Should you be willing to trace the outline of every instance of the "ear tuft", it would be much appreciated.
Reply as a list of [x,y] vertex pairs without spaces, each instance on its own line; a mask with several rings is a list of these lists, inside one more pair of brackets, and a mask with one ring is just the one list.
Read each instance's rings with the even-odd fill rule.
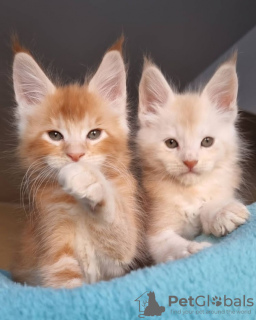
[[154,67],[158,68],[157,67],[154,63],[149,56],[144,56],[143,71],[150,67],[156,66]]
[[108,52],[113,51],[119,51],[122,56],[123,52],[123,48],[124,38],[125,40],[123,33],[118,40],[117,38],[117,40],[108,50]]
[[150,115],[157,115],[160,109],[164,107],[173,97],[173,93],[170,87],[165,78],[161,72],[149,59],[145,59],[143,71],[142,76],[139,87],[139,107],[140,119],[146,118],[150,118]]
[[236,67],[238,56],[238,52],[239,51],[235,50],[228,60],[227,59],[226,63],[230,63],[230,64],[235,66]]
[[16,54],[22,52],[26,53],[30,55],[31,55],[28,49],[22,45],[21,44],[19,41],[18,37],[16,33],[14,33],[11,38],[12,50],[14,54]]
[[236,70],[237,53],[235,52],[230,59],[220,66],[215,73],[208,83],[203,91],[203,95],[206,95],[211,102],[213,104],[219,109],[223,111],[228,111],[237,110],[238,81]]
[[90,91],[96,92],[102,97],[110,103],[116,111],[124,113],[126,108],[126,74],[124,62],[121,54],[118,50],[114,49],[107,52],[104,57],[97,71],[89,83],[88,87]]
[[13,78],[15,94],[17,102],[19,107],[23,107],[32,106],[40,104],[43,100],[48,94],[52,94],[55,90],[54,86],[41,69],[32,57],[32,56],[22,51],[16,54],[14,59],[13,68]]

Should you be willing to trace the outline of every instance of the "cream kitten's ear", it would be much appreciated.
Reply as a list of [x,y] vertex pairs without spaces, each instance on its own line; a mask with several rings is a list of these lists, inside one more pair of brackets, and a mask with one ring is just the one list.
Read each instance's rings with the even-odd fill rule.
[[155,120],[158,114],[163,107],[169,102],[173,99],[173,93],[170,87],[165,78],[159,69],[153,64],[146,60],[144,65],[144,69],[142,75],[139,87],[139,118],[142,124],[148,125]]
[[238,80],[236,70],[236,60],[237,56],[235,53],[232,58],[220,66],[208,83],[203,91],[203,95],[207,95],[208,99],[218,108],[224,111],[230,111],[237,112],[237,102],[238,84]]
[[94,91],[96,92],[110,103],[116,111],[122,114],[125,114],[126,106],[126,74],[125,67],[121,51],[122,46],[123,38],[122,38],[116,42],[105,55],[97,71],[89,83],[88,87],[90,91]]
[[14,89],[16,98],[19,108],[25,109],[30,106],[34,106],[40,104],[46,96],[46,95],[51,94],[55,91],[55,87],[47,77],[35,61],[30,55],[24,52],[20,52],[15,55],[13,66],[13,77]]

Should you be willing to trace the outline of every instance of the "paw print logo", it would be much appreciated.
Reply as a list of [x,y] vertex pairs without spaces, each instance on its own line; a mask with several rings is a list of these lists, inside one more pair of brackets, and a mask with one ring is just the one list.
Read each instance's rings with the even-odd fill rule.
[[212,298],[212,304],[217,306],[217,307],[221,305],[222,304],[221,299],[221,297],[218,297],[216,296]]

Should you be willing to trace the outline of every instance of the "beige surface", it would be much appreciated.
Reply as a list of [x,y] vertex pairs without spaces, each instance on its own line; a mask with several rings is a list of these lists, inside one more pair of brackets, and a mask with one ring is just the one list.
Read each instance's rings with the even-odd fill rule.
[[0,203],[0,269],[4,269],[9,270],[10,264],[17,249],[17,243],[19,239],[20,233],[23,227],[24,220],[25,214],[23,210],[16,205]]

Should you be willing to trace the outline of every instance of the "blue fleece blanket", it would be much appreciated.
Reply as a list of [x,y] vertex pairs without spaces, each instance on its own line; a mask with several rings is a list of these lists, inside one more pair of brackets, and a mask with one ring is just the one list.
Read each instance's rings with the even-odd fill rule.
[[0,272],[0,319],[6,320],[55,319],[65,320],[106,319],[122,320],[143,318],[150,319],[155,315],[153,319],[214,319],[223,320],[227,319],[236,320],[247,319],[256,320],[256,204],[248,206],[252,214],[250,221],[231,234],[217,242],[212,247],[189,258],[156,266],[133,272],[121,278],[115,279],[109,282],[102,282],[92,285],[84,285],[83,287],[71,290],[57,290],[22,286],[11,281],[6,272]]

